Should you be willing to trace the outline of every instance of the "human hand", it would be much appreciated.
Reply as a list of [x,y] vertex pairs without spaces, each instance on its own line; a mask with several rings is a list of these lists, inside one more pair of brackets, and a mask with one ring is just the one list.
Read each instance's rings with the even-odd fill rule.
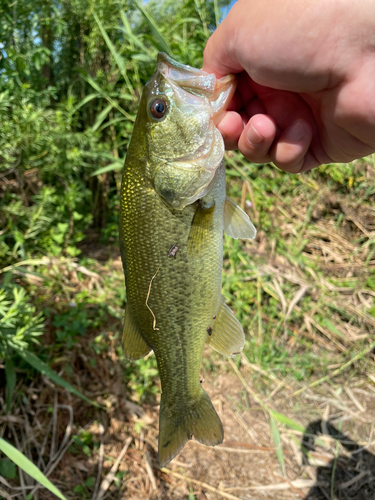
[[349,0],[260,0],[238,0],[222,23],[208,41],[205,49],[203,70],[221,77],[229,73],[239,73],[239,83],[231,105],[218,126],[224,138],[227,149],[239,149],[246,158],[257,163],[272,162],[283,170],[294,173],[303,172],[324,163],[347,162],[375,152],[375,3],[371,0],[356,2]]

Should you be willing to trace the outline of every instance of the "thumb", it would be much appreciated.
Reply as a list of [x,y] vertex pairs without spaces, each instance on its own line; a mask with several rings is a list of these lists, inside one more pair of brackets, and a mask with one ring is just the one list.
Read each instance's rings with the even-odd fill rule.
[[235,33],[232,33],[232,29],[230,19],[226,18],[219,26],[209,39],[204,50],[203,61],[203,67],[202,69],[208,73],[213,73],[218,79],[231,73],[238,73],[243,71],[243,67],[236,59],[235,52],[231,50],[235,42]]

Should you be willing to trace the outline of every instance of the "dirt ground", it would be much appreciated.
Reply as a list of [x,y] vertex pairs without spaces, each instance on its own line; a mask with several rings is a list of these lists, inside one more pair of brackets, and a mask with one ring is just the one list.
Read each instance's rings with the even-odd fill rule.
[[[375,389],[363,380],[335,381],[337,385],[326,383],[313,389],[302,386],[303,393],[292,395],[300,387],[294,382],[272,380],[257,367],[250,365],[244,357],[239,371],[233,362],[216,357],[213,370],[202,370],[202,382],[223,422],[226,437],[222,445],[212,448],[191,441],[167,467],[160,469],[157,462],[158,403],[141,405],[126,399],[114,349],[101,357],[100,365],[93,370],[85,353],[85,345],[74,348],[74,365],[77,380],[85,394],[105,404],[106,411],[96,409],[56,387],[46,378],[29,386],[17,415],[1,417],[0,424],[8,426],[4,438],[17,439],[18,444],[49,477],[68,499],[193,499],[304,499],[308,500],[375,499],[375,437],[373,432],[375,412]],[[13,498],[25,500],[31,491],[36,499],[48,499],[54,496],[43,488],[35,488],[32,480],[23,474],[20,490],[15,488],[11,481],[0,478],[1,488],[7,488]],[[276,421],[280,443],[271,431],[269,410],[279,412],[304,428],[304,433]],[[86,433],[93,437],[86,450],[76,439]],[[258,393],[259,387],[268,377],[268,395]],[[204,356],[212,354],[208,349]],[[258,397],[265,407],[257,402]]]

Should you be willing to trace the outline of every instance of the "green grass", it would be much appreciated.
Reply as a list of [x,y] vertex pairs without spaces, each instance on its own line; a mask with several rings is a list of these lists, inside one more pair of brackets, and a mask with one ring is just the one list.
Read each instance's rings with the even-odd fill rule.
[[[224,238],[224,258],[223,291],[247,332],[247,340],[244,351],[250,361],[280,376],[290,375],[298,380],[308,380],[311,376],[318,377],[328,374],[331,365],[343,362],[362,349],[371,339],[374,326],[374,252],[375,238],[370,234],[373,229],[375,182],[371,176],[363,183],[364,175],[373,169],[373,157],[346,165],[334,165],[321,167],[315,171],[297,176],[283,173],[271,166],[257,166],[249,164],[238,155],[230,152],[228,178],[228,194],[249,207],[248,212],[258,230],[257,241],[248,243]],[[358,294],[367,298],[357,308],[352,305]],[[251,195],[246,188],[246,181],[251,187]]]

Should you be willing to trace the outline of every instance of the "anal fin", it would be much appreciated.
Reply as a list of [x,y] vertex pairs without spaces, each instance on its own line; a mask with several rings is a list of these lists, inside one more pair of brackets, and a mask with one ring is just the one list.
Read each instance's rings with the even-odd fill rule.
[[124,355],[127,359],[134,360],[140,359],[149,353],[151,349],[147,344],[141,335],[137,326],[135,323],[129,308],[127,305],[125,312],[125,319],[123,331],[123,351]]
[[240,353],[244,346],[245,339],[243,329],[241,325],[231,310],[225,302],[225,298],[221,295],[219,308],[212,326],[212,332],[207,342],[213,349],[226,356],[230,357]]
[[224,230],[227,235],[235,239],[254,239],[256,235],[256,230],[254,226],[245,212],[232,200],[228,197],[226,197],[224,208]]

